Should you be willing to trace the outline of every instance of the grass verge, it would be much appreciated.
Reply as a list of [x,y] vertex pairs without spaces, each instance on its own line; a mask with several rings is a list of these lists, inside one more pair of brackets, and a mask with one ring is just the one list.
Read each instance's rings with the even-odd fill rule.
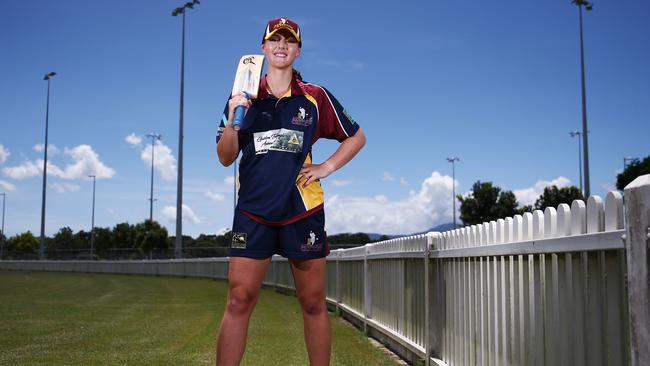
[[[224,308],[227,288],[227,282],[206,279],[70,273],[0,271],[0,365],[215,365],[215,339]],[[263,289],[259,301],[251,320],[246,353],[241,365],[308,365],[308,360],[303,338],[301,311],[296,298]],[[340,318],[331,315],[333,343],[331,365],[395,365],[394,361],[375,347],[357,330],[344,324]]]

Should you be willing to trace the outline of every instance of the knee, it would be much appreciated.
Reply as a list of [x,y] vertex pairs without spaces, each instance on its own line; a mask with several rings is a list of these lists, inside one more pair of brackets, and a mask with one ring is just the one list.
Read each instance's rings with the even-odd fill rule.
[[228,295],[227,312],[231,314],[236,316],[247,315],[251,313],[254,307],[255,303],[257,299],[257,294],[251,291],[247,291],[243,289],[230,289]]
[[313,316],[319,315],[326,312],[326,308],[325,297],[320,295],[311,295],[307,296],[299,296],[299,301],[304,315]]

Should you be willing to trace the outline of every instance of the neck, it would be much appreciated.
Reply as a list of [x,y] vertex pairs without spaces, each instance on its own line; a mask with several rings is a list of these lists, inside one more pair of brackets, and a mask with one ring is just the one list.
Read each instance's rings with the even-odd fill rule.
[[277,69],[275,68],[269,68],[266,77],[266,81],[270,92],[278,98],[282,97],[290,87],[291,82],[292,78],[292,68]]

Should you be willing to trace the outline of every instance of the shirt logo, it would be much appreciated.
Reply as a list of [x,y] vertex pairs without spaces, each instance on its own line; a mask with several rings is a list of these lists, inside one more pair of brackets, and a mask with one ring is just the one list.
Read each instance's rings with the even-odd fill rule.
[[254,133],[253,137],[254,141],[256,155],[265,154],[270,150],[294,153],[301,153],[303,144],[304,135],[302,131],[298,131],[286,129],[281,129],[272,130]]
[[356,122],[348,112],[344,109],[343,108],[343,113],[349,120],[352,125],[356,124]]
[[233,233],[231,244],[231,248],[242,249],[246,249],[246,242],[247,234],[245,233]]
[[313,117],[311,117],[307,118],[308,114],[307,116],[306,110],[302,107],[300,107],[298,111],[298,112],[297,116],[293,117],[291,121],[292,124],[302,126],[309,126],[311,125],[313,121]]

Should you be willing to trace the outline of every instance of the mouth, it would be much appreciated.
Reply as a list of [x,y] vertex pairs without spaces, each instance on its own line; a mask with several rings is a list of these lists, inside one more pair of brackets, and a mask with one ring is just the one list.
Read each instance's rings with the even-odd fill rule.
[[287,54],[285,53],[280,52],[272,54],[276,57],[281,58],[286,58],[287,56]]

